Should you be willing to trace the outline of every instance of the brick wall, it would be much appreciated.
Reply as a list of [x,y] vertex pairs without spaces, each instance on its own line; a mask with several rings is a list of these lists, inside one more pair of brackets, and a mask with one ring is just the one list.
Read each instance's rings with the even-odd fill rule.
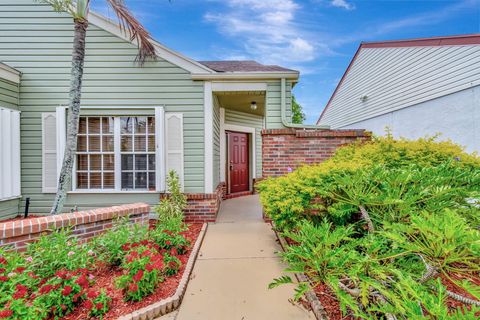
[[331,157],[337,148],[343,145],[351,143],[357,140],[367,140],[371,137],[370,133],[363,130],[336,130],[296,129],[270,129],[262,130],[262,144],[263,178],[283,175],[299,166],[307,164],[319,163]]
[[26,247],[27,243],[34,241],[42,235],[53,231],[53,230],[67,227],[71,228],[73,235],[83,240],[86,240],[95,236],[112,227],[113,221],[119,217],[129,217],[130,223],[144,224],[148,224],[150,209],[149,205],[141,203],[130,204],[73,213],[69,213],[51,216],[39,217],[33,217],[26,219],[4,222],[0,222],[0,247],[13,246],[13,249],[22,251]]
[[185,212],[185,222],[215,222],[219,210],[220,204],[224,197],[225,193],[225,183],[220,183],[217,187],[214,193],[208,194],[186,194],[188,203]]

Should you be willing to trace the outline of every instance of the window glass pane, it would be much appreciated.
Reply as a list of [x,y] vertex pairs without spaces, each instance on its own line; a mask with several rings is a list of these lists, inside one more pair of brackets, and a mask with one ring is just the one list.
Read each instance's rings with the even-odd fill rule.
[[85,136],[78,136],[77,145],[77,151],[84,152],[88,151],[87,150],[87,137]]
[[87,132],[87,121],[85,117],[81,117],[79,123],[79,134],[86,134]]
[[109,154],[107,155],[103,155],[103,170],[105,171],[112,170],[113,172],[114,168],[114,156],[113,154]]
[[148,158],[148,170],[153,171],[155,171],[155,155],[149,155]]
[[153,117],[148,117],[148,133],[150,134],[154,134],[155,132],[155,118]]
[[103,150],[101,151],[108,152],[113,152],[114,150],[114,140],[113,136],[103,136],[102,139],[102,146]]
[[149,173],[148,175],[149,177],[148,188],[151,192],[152,191],[156,190],[156,182],[155,173]]
[[146,132],[147,122],[147,118],[145,117],[135,117],[135,134],[145,134]]
[[101,150],[100,145],[100,137],[98,136],[90,136],[89,134],[88,138],[89,144],[88,150],[91,152],[99,151]]
[[148,151],[150,152],[154,152],[155,150],[155,136],[153,135],[149,135],[148,138]]
[[122,172],[122,189],[133,189],[133,173],[129,172],[125,173],[126,172]]
[[127,133],[132,133],[133,131],[133,118],[131,117],[121,117],[121,132],[122,134]]
[[88,169],[88,155],[77,155],[77,170],[83,171],[87,171]]
[[132,137],[130,136],[122,136],[121,139],[121,151],[124,152],[129,152],[133,151],[132,141]]
[[112,117],[103,117],[102,120],[102,132],[105,134],[113,134],[114,130],[114,118]]
[[104,189],[110,189],[114,188],[115,183],[114,178],[114,173],[104,173],[103,175],[104,179],[103,186]]
[[147,170],[147,155],[137,155],[139,154],[135,155],[135,169],[136,171],[143,170]]
[[102,174],[100,173],[90,173],[90,189],[101,189],[102,185],[101,186],[102,181],[101,180]]
[[146,151],[146,137],[144,136],[135,136],[135,151],[144,152]]
[[133,160],[134,156],[132,155],[122,155],[121,159],[122,165],[121,163],[122,170],[133,170]]
[[102,168],[102,160],[101,155],[97,154],[94,154],[90,155],[90,171],[100,171]]
[[88,173],[77,173],[77,188],[82,189],[88,189]]
[[135,189],[146,189],[147,187],[147,173],[145,172],[138,172],[136,173],[135,174]]
[[88,117],[88,134],[96,134],[100,133],[100,118],[98,117]]

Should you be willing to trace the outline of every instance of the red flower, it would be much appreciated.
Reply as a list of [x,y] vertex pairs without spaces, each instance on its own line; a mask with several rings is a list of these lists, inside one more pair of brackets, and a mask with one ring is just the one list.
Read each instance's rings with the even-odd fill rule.
[[140,270],[132,277],[133,281],[138,282],[143,278],[144,272],[143,270]]
[[63,311],[67,309],[67,306],[65,304],[61,304],[61,306],[60,306]]
[[147,264],[145,267],[145,268],[147,272],[151,272],[155,269],[154,268],[153,264]]
[[168,240],[165,242],[167,246],[170,246],[171,245],[171,241]]
[[3,309],[5,310],[0,310],[0,319],[5,319],[11,317],[13,315],[13,311],[8,309]]
[[89,282],[85,274],[83,274],[74,282],[79,285],[84,289],[88,288],[89,284]]
[[6,269],[4,268],[0,268],[0,273],[5,273],[6,271]]
[[136,283],[132,283],[131,285],[130,283],[129,290],[130,292],[134,292],[138,291],[138,285]]
[[163,261],[161,260],[157,260],[153,265],[153,267],[157,270],[162,270],[164,266]]
[[7,282],[8,281],[8,277],[4,276],[0,276],[0,282]]
[[72,287],[67,285],[67,287],[66,285],[62,291],[62,295],[64,296],[67,296],[71,294],[72,290],[73,290]]
[[174,246],[170,251],[170,255],[175,256],[179,255],[178,254],[178,252],[176,248]]
[[39,291],[40,294],[47,294],[53,290],[53,286],[51,284],[47,284],[47,285],[42,286]]
[[24,267],[19,267],[15,269],[15,272],[22,273],[24,272],[26,268]]
[[30,277],[33,279],[38,279],[39,277],[37,275],[36,276],[34,272],[29,272],[28,275]]
[[72,299],[74,301],[72,302],[77,302],[82,295],[83,294],[77,293],[79,294],[75,294]]
[[96,290],[91,290],[87,293],[87,297],[90,299],[95,299],[99,296],[99,292],[95,291]]
[[3,257],[0,257],[0,264],[6,265],[7,264],[7,260]]
[[146,250],[140,255],[143,257],[150,256],[151,255],[151,251],[150,250]]
[[89,310],[93,309],[94,305],[92,301],[88,300],[86,300],[85,303],[85,307]]
[[67,279],[68,275],[68,272],[64,270],[59,270],[61,271],[58,271],[54,274],[58,277],[62,279]]
[[40,286],[44,285],[47,281],[47,279],[45,278],[43,279],[41,279],[39,283],[39,287]]
[[17,284],[16,287],[16,291],[12,297],[16,300],[23,298],[27,295],[28,289],[27,287],[21,284]]
[[95,304],[95,306],[97,310],[99,310],[103,309],[104,305],[103,307],[103,303],[99,302]]

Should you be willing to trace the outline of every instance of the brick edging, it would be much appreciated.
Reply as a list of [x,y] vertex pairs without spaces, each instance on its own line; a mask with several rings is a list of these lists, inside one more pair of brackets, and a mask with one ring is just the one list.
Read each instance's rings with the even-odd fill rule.
[[[323,306],[313,290],[310,290],[305,293],[305,297],[306,297],[313,312],[317,320],[330,320]],[[283,251],[285,251],[287,244],[286,240],[281,236],[279,232],[278,233],[275,227],[273,229]],[[307,277],[302,273],[295,273],[295,276],[299,282],[308,282]],[[274,226],[273,224],[272,222],[272,226]]]
[[165,299],[159,301],[148,306],[133,312],[127,315],[121,316],[116,320],[151,320],[169,313],[177,309],[180,305],[186,291],[187,286],[202,243],[207,229],[208,224],[204,223],[187,262],[184,272],[174,295]]

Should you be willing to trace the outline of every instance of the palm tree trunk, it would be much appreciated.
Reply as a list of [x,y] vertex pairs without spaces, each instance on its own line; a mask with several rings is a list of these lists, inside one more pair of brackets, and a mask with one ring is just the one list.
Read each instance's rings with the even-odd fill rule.
[[85,53],[85,48],[86,32],[88,25],[88,21],[81,19],[74,19],[74,25],[75,25],[73,46],[70,90],[69,97],[69,106],[67,120],[67,138],[62,167],[59,178],[56,196],[50,213],[54,215],[62,212],[67,193],[67,190],[70,185],[72,172],[77,146],[77,141],[79,122],[81,94],[83,73]]

